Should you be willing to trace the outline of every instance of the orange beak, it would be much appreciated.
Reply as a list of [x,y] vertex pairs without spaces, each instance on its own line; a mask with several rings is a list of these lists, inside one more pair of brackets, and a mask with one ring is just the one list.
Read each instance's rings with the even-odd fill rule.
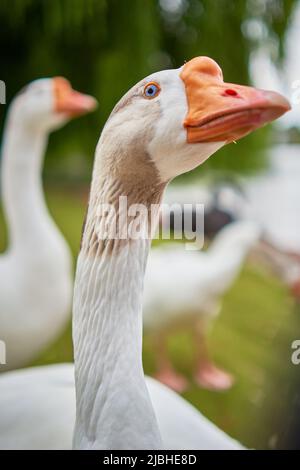
[[53,77],[54,93],[54,102],[55,100],[54,108],[57,113],[61,113],[69,115],[71,117],[75,117],[93,111],[97,106],[97,101],[93,97],[79,92],[73,89],[69,81],[62,77]]
[[185,85],[188,105],[188,112],[183,124],[187,131],[187,139],[188,143],[211,142],[231,142],[239,139],[256,129],[278,118],[291,109],[289,102],[282,96],[275,92],[260,90],[250,87],[227,83],[223,81],[222,71],[216,62],[207,57],[196,57],[184,65],[180,75]]

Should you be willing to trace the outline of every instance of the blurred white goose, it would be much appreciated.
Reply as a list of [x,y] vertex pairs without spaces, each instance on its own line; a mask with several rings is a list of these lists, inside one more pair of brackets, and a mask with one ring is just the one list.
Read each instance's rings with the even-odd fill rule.
[[[161,209],[161,217],[162,223],[166,230],[170,228],[181,233],[189,232],[191,216],[193,222],[192,226],[194,231],[196,230],[196,224],[194,218],[196,215],[196,205],[201,204],[204,208],[204,234],[206,238],[210,239],[214,237],[223,227],[236,220],[247,219],[251,218],[248,205],[241,189],[238,185],[224,181],[216,184],[207,184],[201,183],[185,185],[171,184],[166,191]],[[179,215],[183,213],[185,216],[182,221]],[[175,220],[173,222],[173,213]],[[178,219],[175,218],[178,213]]]
[[[3,206],[9,233],[9,245],[7,251],[0,257],[0,339],[6,343],[7,368],[14,368],[27,363],[43,348],[54,339],[64,325],[70,313],[72,289],[71,257],[67,244],[51,218],[45,203],[41,179],[43,160],[49,133],[62,126],[74,116],[83,114],[94,109],[96,102],[92,97],[74,91],[68,81],[61,77],[50,79],[42,79],[34,81],[18,94],[11,104],[4,133],[2,152],[1,183]],[[1,365],[0,371],[5,368]]]
[[186,379],[175,371],[168,357],[166,342],[170,327],[180,320],[187,320],[188,315],[196,317],[196,323],[195,338],[198,351],[198,362],[195,378],[198,384],[206,388],[222,390],[231,387],[233,379],[230,375],[215,366],[210,358],[207,346],[208,329],[212,321],[220,311],[222,298],[236,280],[245,259],[250,249],[258,239],[260,231],[257,225],[249,221],[239,221],[228,225],[222,229],[211,244],[206,252],[186,251],[184,245],[170,244],[152,250],[148,261],[145,280],[143,317],[145,329],[153,334],[156,345],[158,371],[156,377],[164,383],[179,392],[183,391],[187,385]]
[[[190,436],[193,448],[239,448],[241,447],[213,426],[179,397],[159,383],[151,380],[145,381],[142,363],[142,307],[144,274],[151,240],[143,235],[148,232],[148,210],[161,200],[164,188],[170,179],[199,165],[228,141],[239,138],[288,110],[290,105],[278,95],[230,84],[231,93],[226,94],[229,85],[223,82],[221,69],[212,59],[201,57],[192,60],[179,69],[155,73],[134,86],[115,107],[104,128],[97,147],[88,211],[76,273],[73,314],[73,332],[75,357],[76,417],[73,445],[75,449],[149,449],[189,447],[185,434]],[[65,385],[71,389],[68,396],[55,392],[68,381],[63,365],[5,374],[0,379],[0,441],[2,447],[16,447],[15,435],[21,436],[23,447],[30,447],[25,435],[36,436],[35,442],[47,447],[42,435],[48,436],[53,447],[63,447],[59,427],[68,408],[68,398],[74,394],[71,381]],[[134,232],[138,225],[143,230],[138,238]],[[53,428],[54,415],[57,420]]]

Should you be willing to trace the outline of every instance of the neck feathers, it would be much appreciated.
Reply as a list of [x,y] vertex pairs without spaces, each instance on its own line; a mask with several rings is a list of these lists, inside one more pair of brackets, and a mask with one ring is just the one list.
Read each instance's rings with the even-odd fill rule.
[[154,164],[144,149],[132,144],[129,154],[129,148],[123,149],[116,145],[112,147],[108,144],[107,139],[101,137],[95,163],[89,205],[83,232],[81,247],[82,252],[88,255],[99,257],[104,253],[116,253],[126,245],[136,239],[138,233],[145,233],[146,237],[150,239],[157,221],[159,207],[166,183],[161,182]]
[[[76,378],[77,412],[74,442],[75,448],[111,449],[161,448],[161,441],[159,431],[145,383],[142,362],[142,303],[144,274],[151,240],[147,237],[135,239],[121,238],[117,228],[117,238],[111,239],[105,232],[113,219],[103,216],[102,210],[104,205],[113,206],[116,222],[127,220],[119,225],[123,231],[136,217],[125,218],[124,207],[120,202],[120,197],[127,197],[127,208],[134,204],[143,204],[148,208],[153,204],[158,204],[162,198],[163,186],[156,176],[152,180],[142,179],[136,184],[134,176],[127,179],[119,175],[126,170],[115,167],[126,157],[110,155],[110,162],[106,160],[103,149],[99,149],[94,170],[89,206],[83,235],[81,252],[78,259],[74,298],[73,327]],[[140,222],[144,224],[149,215],[143,214]],[[149,157],[139,155],[141,159]]]

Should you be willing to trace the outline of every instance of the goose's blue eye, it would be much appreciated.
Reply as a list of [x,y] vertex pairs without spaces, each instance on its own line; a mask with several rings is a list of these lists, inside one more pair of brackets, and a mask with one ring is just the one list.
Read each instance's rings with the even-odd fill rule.
[[154,82],[151,82],[146,85],[144,89],[144,96],[149,99],[156,97],[159,93],[160,92],[160,88],[158,84]]

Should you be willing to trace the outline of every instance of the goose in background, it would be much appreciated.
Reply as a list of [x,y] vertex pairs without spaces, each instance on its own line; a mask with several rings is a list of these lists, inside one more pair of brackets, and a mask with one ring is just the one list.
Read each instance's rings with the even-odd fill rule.
[[299,149],[298,145],[279,145],[272,149],[269,156],[270,162],[268,171],[254,177],[249,178],[244,182],[244,186],[247,199],[252,209],[253,216],[261,225],[263,229],[265,239],[281,252],[296,254],[300,257],[300,220],[299,216],[300,208],[300,188],[299,184],[300,172]]
[[269,151],[269,166],[268,170],[254,177],[249,177],[242,182],[247,206],[251,212],[251,218],[261,226],[262,234],[260,243],[256,245],[252,254],[258,262],[262,263],[276,275],[289,290],[291,294],[298,301],[300,297],[300,220],[299,216],[300,206],[300,192],[299,180],[300,176],[299,149],[297,145],[278,145]]
[[178,235],[189,234],[190,229],[189,225],[192,226],[193,234],[197,228],[196,224],[197,206],[202,205],[202,211],[204,208],[203,227],[201,225],[201,236],[204,232],[205,239],[211,240],[223,227],[237,220],[252,218],[248,212],[248,207],[242,189],[239,185],[230,183],[224,181],[217,184],[205,184],[203,183],[187,185],[182,185],[172,184],[166,189],[166,193],[164,197],[160,215],[161,229]]
[[[173,184],[167,190],[164,199],[161,212],[161,233],[174,233],[174,238],[182,238],[182,234],[196,236],[196,204],[204,204],[204,231],[201,224],[201,235],[203,231],[206,240],[211,240],[225,226],[229,223],[240,220],[252,220],[260,226],[261,232],[260,240],[251,251],[251,258],[264,266],[279,278],[282,283],[288,288],[291,295],[299,302],[300,296],[300,230],[298,213],[300,209],[299,202],[299,181],[300,170],[297,146],[288,145],[271,150],[270,169],[266,172],[255,177],[243,178],[233,184],[223,181],[217,185],[201,184],[184,186]],[[191,235],[189,231],[192,222],[193,229]],[[280,213],[280,224],[277,222]]]
[[230,388],[233,382],[232,376],[216,366],[210,358],[207,343],[207,338],[212,322],[220,313],[223,296],[232,286],[240,272],[246,257],[252,247],[258,240],[260,233],[259,227],[255,223],[248,221],[239,221],[228,225],[221,230],[205,252],[198,252],[186,250],[185,245],[172,243],[152,250],[150,254],[147,266],[145,280],[143,312],[144,327],[147,332],[152,334],[156,352],[158,370],[155,378],[177,391],[182,393],[188,386],[187,379],[175,371],[168,356],[167,347],[167,338],[170,332],[170,327],[175,327],[182,322],[186,324],[188,320],[194,319],[193,323],[198,362],[194,376],[197,383],[202,387],[214,390],[224,390]]
[[267,238],[262,238],[253,251],[251,255],[253,260],[257,263],[259,263],[265,267],[281,280],[283,284],[287,287],[291,295],[296,302],[300,302],[300,254],[279,249],[278,246],[273,245]]
[[[197,57],[180,68],[155,73],[134,86],[115,107],[103,130],[96,150],[90,198],[76,273],[73,312],[73,331],[75,366],[76,416],[73,443],[74,449],[151,449],[188,447],[184,434],[190,424],[189,437],[193,433],[193,448],[202,448],[205,443],[214,448],[241,448],[241,446],[209,423],[198,412],[189,417],[189,405],[163,385],[151,380],[145,381],[142,362],[142,309],[144,276],[150,244],[149,209],[159,204],[166,184],[177,175],[191,170],[202,163],[226,143],[240,138],[289,110],[289,103],[279,95],[242,86],[224,83],[220,67],[208,57]],[[0,409],[5,418],[0,420],[0,442],[14,447],[14,427],[28,433],[26,422],[28,408],[23,412],[25,382],[31,392],[42,388],[43,377],[33,379],[30,370],[3,374],[0,378]],[[47,424],[54,420],[35,418],[38,396],[32,395],[30,422],[31,434],[45,435]],[[50,413],[61,421],[62,395],[51,393],[50,388],[46,395],[56,402]],[[53,366],[52,383],[61,384],[61,366]],[[13,396],[2,392],[9,380],[12,384]],[[46,415],[49,400],[45,399],[40,406]],[[137,225],[142,229],[141,236],[135,238]],[[167,436],[164,431],[169,426],[174,426]],[[18,402],[21,406],[16,417],[15,408]],[[126,197],[127,205],[120,200],[121,195]],[[170,420],[164,427],[162,419]],[[127,206],[131,214],[127,218]],[[56,426],[55,433],[61,437]],[[37,371],[43,373],[47,367]],[[184,428],[181,422],[186,419]]]
[[[283,143],[272,148],[269,156],[270,164],[268,172],[253,178],[249,178],[246,182],[246,191],[248,199],[255,209],[257,218],[261,223],[265,233],[265,238],[273,246],[267,251],[278,250],[281,256],[286,254],[286,262],[290,254],[292,259],[300,261],[300,187],[299,182],[300,174],[299,145]],[[270,87],[289,96],[293,105],[291,111],[276,123],[279,131],[286,131],[299,128],[300,119],[299,92],[300,62],[300,49],[294,46],[300,41],[300,2],[296,2],[293,13],[287,32],[285,42],[285,56],[278,69],[273,59],[272,48],[265,45],[251,55],[250,66],[250,72],[252,76],[252,80],[257,86]],[[274,253],[276,258],[273,263],[278,266],[278,254]]]
[[0,258],[0,339],[6,343],[6,366],[1,365],[0,370],[17,368],[29,362],[58,335],[69,317],[72,297],[72,276],[71,255],[66,242],[49,214],[45,201],[42,184],[42,167],[49,133],[63,126],[73,117],[92,111],[96,105],[96,99],[73,90],[69,82],[61,77],[36,80],[23,89],[11,103],[8,113],[2,145],[1,179],[2,201],[4,213],[8,229],[9,244],[7,250]]

